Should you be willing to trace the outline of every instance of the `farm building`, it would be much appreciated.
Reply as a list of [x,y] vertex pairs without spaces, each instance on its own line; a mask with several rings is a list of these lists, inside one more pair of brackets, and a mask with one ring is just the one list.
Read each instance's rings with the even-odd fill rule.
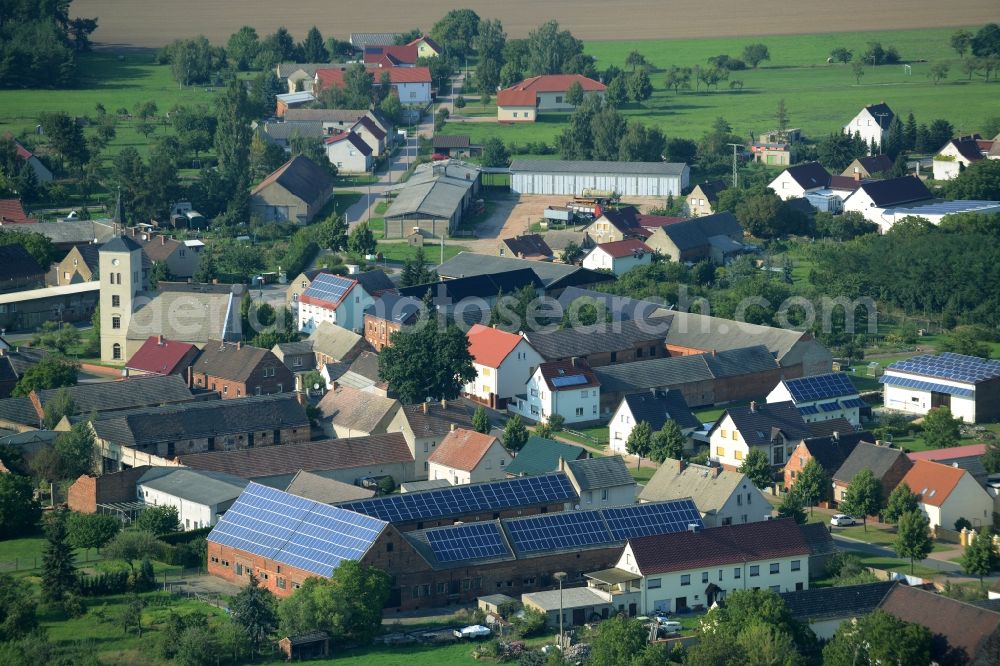
[[446,160],[418,166],[409,180],[403,185],[384,216],[386,238],[403,238],[417,231],[427,237],[440,238],[453,232],[473,205],[480,188],[480,174],[477,166],[455,160]]
[[991,360],[951,353],[944,353],[937,355],[922,355],[899,361],[887,367],[879,381],[884,385],[884,403],[887,409],[922,415],[939,406],[948,406],[953,415],[969,423],[995,421],[1000,420],[1000,361]]
[[536,160],[514,160],[510,166],[511,180],[511,191],[517,194],[533,194],[579,196],[586,189],[612,191],[624,196],[677,196],[689,185],[690,169],[685,163],[649,162],[624,162]]

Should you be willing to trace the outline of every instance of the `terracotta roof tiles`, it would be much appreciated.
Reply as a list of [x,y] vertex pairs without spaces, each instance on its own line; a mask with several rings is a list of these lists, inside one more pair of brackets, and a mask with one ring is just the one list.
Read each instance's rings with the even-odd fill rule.
[[480,463],[493,444],[498,441],[496,437],[470,430],[460,428],[448,433],[430,456],[427,461],[451,468],[472,472]]

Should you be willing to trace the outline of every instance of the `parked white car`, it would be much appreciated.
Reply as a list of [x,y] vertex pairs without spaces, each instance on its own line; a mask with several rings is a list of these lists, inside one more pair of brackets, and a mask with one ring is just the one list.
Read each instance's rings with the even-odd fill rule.
[[487,627],[480,625],[472,625],[460,629],[456,629],[452,632],[456,638],[463,639],[485,638],[491,634],[491,630]]
[[833,526],[852,526],[856,524],[856,523],[853,517],[845,514],[835,514],[831,519],[830,524]]

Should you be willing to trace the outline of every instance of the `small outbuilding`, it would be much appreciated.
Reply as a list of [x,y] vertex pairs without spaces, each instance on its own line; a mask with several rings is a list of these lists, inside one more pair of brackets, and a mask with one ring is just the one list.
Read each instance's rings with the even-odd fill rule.
[[278,641],[278,647],[280,652],[285,655],[287,661],[295,661],[329,657],[329,637],[327,633],[319,631],[295,636],[287,636]]

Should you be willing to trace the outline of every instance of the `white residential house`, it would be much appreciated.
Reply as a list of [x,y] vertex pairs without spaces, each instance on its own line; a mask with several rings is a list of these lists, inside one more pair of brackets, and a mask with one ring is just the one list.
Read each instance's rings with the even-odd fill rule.
[[913,465],[902,479],[919,498],[919,508],[928,518],[932,529],[940,527],[950,530],[955,529],[955,523],[961,518],[968,520],[975,528],[992,526],[994,501],[989,493],[968,471],[957,466],[924,460],[914,460]]
[[523,336],[475,323],[467,333],[469,348],[478,377],[465,386],[463,391],[466,396],[495,408],[502,408],[508,399],[523,391],[526,383],[534,371],[544,360]]
[[994,142],[978,140],[974,137],[963,137],[949,141],[933,158],[933,176],[935,180],[950,180],[955,178],[966,168],[987,158],[988,152]]
[[787,168],[767,185],[772,190],[783,200],[803,197],[807,194],[827,188],[830,183],[831,175],[819,162],[811,162]]
[[638,266],[648,265],[652,263],[653,251],[642,241],[635,239],[625,240],[603,243],[596,246],[582,259],[582,267],[593,270],[608,270],[619,276]]
[[[608,423],[611,452],[626,454],[626,444],[631,433],[636,424],[642,421],[647,422],[654,433],[660,431],[668,420],[673,420],[680,426],[682,434],[689,437],[692,432],[700,429],[702,425],[689,408],[681,391],[676,389],[660,390],[629,394],[625,396],[612,415]],[[686,448],[690,448],[691,440],[687,439]]]
[[[628,541],[613,569],[586,575],[590,580],[587,586],[610,592],[616,605],[634,608],[641,615],[652,615],[657,612],[678,613],[694,609],[706,609],[725,598],[729,591],[741,589],[763,589],[780,593],[808,588],[810,548],[800,528],[791,518],[704,529],[693,525],[689,531],[635,538]],[[614,582],[599,579],[614,578]]]
[[298,298],[298,330],[310,335],[321,323],[325,321],[355,332],[362,332],[364,323],[364,310],[372,304],[381,293],[393,289],[394,285],[382,270],[373,270],[344,277],[323,272],[316,275],[309,287]]
[[185,531],[214,526],[220,517],[233,503],[247,485],[247,480],[226,473],[192,469],[184,467],[153,467],[139,478],[136,484],[137,498],[148,506],[171,506],[177,508],[181,529]]
[[356,133],[350,131],[336,134],[324,139],[324,148],[329,162],[337,167],[338,173],[353,174],[369,172],[372,167],[372,148]]
[[844,134],[853,135],[858,134],[870,146],[881,146],[895,115],[885,102],[879,103],[866,106],[843,128]]
[[806,423],[831,420],[838,418],[846,419],[855,427],[859,426],[861,409],[866,406],[847,374],[840,372],[783,380],[767,395],[766,402],[770,404],[791,401],[799,411]]
[[374,156],[382,155],[385,151],[387,142],[387,136],[385,131],[368,116],[363,116],[351,127],[350,131],[360,137],[371,149]]
[[560,460],[560,469],[565,472],[580,498],[578,505],[565,507],[568,510],[579,508],[585,510],[635,504],[638,486],[620,455],[607,456],[566,461]]
[[639,495],[640,502],[659,502],[690,497],[697,507],[707,528],[764,521],[772,519],[772,506],[761,491],[742,473],[723,469],[717,466],[707,466],[692,464],[667,458],[642,489]]
[[792,401],[764,404],[753,401],[747,406],[729,408],[709,431],[710,459],[728,469],[738,469],[752,448],[764,451],[770,463],[775,466],[782,466],[799,442],[812,434]]
[[[921,180],[913,175],[883,180],[863,182],[856,190],[845,199],[843,207],[844,212],[853,211],[859,212],[869,221],[878,224],[883,233],[895,223],[897,216],[893,213],[894,209],[904,208],[931,201],[935,198]],[[909,210],[903,210],[902,215],[911,214]]]
[[466,429],[458,428],[449,432],[429,456],[429,480],[446,480],[453,485],[474,483],[498,480],[506,478],[506,469],[511,460],[511,456],[496,437]]
[[508,402],[508,410],[534,422],[546,421],[553,414],[561,414],[566,424],[578,424],[599,421],[600,383],[587,362],[581,359],[573,359],[568,361],[554,361],[540,364],[526,384],[526,393],[515,396]]

